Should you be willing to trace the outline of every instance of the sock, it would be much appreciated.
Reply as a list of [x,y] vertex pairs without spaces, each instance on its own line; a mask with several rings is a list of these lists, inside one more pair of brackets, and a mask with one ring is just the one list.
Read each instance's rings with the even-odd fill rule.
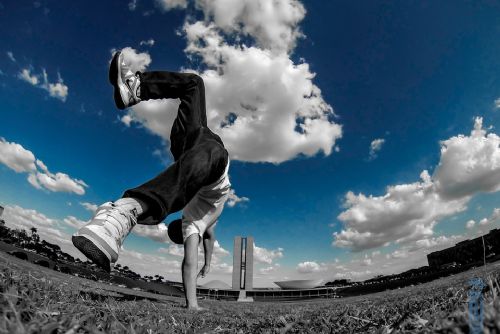
[[128,211],[135,215],[135,217],[137,217],[143,213],[144,211],[143,207],[141,206],[140,202],[133,198],[121,198],[114,202],[115,206],[123,208],[123,209]]

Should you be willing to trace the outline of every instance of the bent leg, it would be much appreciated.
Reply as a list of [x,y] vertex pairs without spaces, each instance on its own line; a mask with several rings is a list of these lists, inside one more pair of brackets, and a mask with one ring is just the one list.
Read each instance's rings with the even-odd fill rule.
[[173,125],[170,138],[171,142],[171,150],[175,160],[177,160],[183,152],[185,145],[185,141],[187,136],[202,127],[207,127],[207,121],[205,99],[205,89],[203,79],[196,74],[161,71],[138,73],[140,80],[140,96],[141,100],[172,98],[179,98],[181,102],[179,106],[177,117]]
[[174,212],[179,211],[185,207],[202,187],[208,184],[215,182],[224,172],[228,162],[228,155],[226,150],[219,143],[214,140],[207,140],[185,152],[176,162],[171,165],[163,172],[151,180],[136,188],[128,190],[124,193],[123,197],[131,197],[136,198],[147,203],[148,210],[138,218],[138,223],[143,224],[157,224],[164,220],[167,215]]

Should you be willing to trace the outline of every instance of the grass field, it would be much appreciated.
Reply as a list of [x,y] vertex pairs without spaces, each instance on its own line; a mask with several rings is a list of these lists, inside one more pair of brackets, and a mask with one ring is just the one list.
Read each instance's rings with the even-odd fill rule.
[[214,301],[201,301],[200,305],[209,309],[203,312],[185,311],[183,299],[138,292],[70,276],[20,260],[0,252],[0,332],[5,333],[149,333],[416,333],[468,333],[467,296],[469,278],[482,277],[488,284],[484,296],[484,333],[500,333],[500,263],[494,263],[485,268],[480,268],[432,282],[402,289],[356,297],[288,303],[245,303]]

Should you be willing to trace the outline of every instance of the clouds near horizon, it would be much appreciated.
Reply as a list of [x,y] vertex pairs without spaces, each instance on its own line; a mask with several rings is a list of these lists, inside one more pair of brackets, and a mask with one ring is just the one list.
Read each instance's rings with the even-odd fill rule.
[[482,118],[477,117],[474,122],[474,127],[469,136],[458,135],[441,142],[441,154],[439,163],[432,177],[425,169],[420,176],[421,180],[414,183],[388,186],[384,195],[380,196],[366,195],[362,193],[357,195],[350,191],[345,196],[344,205],[346,209],[338,215],[338,219],[345,224],[342,230],[333,234],[333,245],[357,251],[373,248],[423,239],[433,236],[435,227],[441,219],[463,211],[467,208],[467,204],[475,194],[483,192],[494,192],[500,190],[500,137],[494,133],[487,133],[482,126]]
[[6,141],[5,139],[0,137],[0,162],[17,173],[28,173],[28,181],[34,188],[48,190],[54,192],[61,192],[74,193],[78,195],[85,195],[85,190],[88,186],[83,180],[75,179],[64,173],[59,172],[55,173],[51,173],[45,164],[40,160],[36,159],[34,154],[30,151],[26,149],[20,144]]

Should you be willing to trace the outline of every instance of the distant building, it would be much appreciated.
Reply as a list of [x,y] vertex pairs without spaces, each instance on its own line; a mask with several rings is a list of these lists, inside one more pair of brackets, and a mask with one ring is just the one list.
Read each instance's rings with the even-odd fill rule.
[[253,289],[253,237],[238,237],[240,236],[234,238],[233,263],[232,286],[232,290],[249,290]]
[[[471,240],[465,240],[458,243],[452,247],[431,253],[427,255],[428,262],[430,267],[448,266],[453,264],[462,265],[477,263],[482,263],[485,257],[488,260],[500,258],[500,230],[496,229],[492,229],[488,234]],[[484,248],[483,245],[483,239],[484,241]]]
[[238,236],[234,238],[233,261],[232,290],[239,290],[239,294],[238,301],[253,301],[253,298],[247,296],[246,292],[253,289],[253,243],[254,245],[253,237],[242,237]]

